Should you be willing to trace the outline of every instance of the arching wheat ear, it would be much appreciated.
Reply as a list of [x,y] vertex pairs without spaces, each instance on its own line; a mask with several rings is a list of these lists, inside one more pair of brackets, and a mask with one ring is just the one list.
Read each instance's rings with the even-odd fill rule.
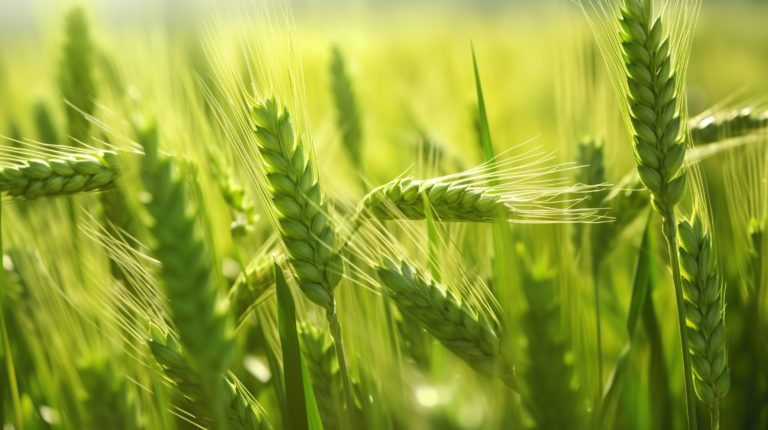
[[45,196],[50,196],[74,194],[107,188],[112,185],[119,175],[117,154],[110,151],[91,151],[91,153],[79,152],[69,155],[63,154],[39,159],[31,158],[20,163],[8,165],[0,169],[0,192],[5,192],[12,196],[27,199],[33,199]]
[[454,294],[433,282],[428,281],[413,267],[404,261],[399,264],[387,258],[376,270],[388,293],[396,303],[401,311],[419,323],[445,346],[461,359],[477,371],[487,376],[498,377],[511,387],[516,387],[516,379],[513,371],[502,358],[498,334],[481,313],[479,314],[462,303]]
[[724,313],[724,293],[725,287],[718,275],[711,238],[704,230],[700,219],[694,218],[692,222],[682,220],[678,225],[679,252],[685,293],[686,313],[695,381],[696,393],[710,411],[713,429],[719,428],[719,403],[728,392],[730,385],[730,375],[726,349]]
[[356,216],[363,220],[367,216],[382,220],[425,220],[425,200],[437,221],[472,222],[566,223],[575,222],[598,222],[608,220],[597,208],[578,207],[589,193],[604,189],[604,184],[593,185],[571,184],[563,172],[579,167],[571,163],[551,164],[554,156],[533,148],[518,155],[501,158],[460,173],[429,179],[398,178],[373,190],[360,202]]

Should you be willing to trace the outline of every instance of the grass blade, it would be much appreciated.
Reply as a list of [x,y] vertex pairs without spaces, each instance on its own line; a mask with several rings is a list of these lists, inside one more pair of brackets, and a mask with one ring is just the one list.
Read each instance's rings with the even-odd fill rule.
[[283,414],[283,421],[285,428],[300,430],[310,428],[308,415],[307,398],[305,391],[305,379],[303,375],[303,369],[296,325],[296,319],[294,302],[284,276],[283,272],[279,266],[274,265],[278,310],[278,323],[283,356],[283,368],[285,387],[285,404]]

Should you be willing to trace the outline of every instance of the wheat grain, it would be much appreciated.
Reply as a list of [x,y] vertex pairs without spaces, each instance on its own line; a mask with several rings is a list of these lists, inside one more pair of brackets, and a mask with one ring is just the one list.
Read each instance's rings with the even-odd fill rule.
[[20,164],[10,165],[0,169],[0,192],[5,192],[12,196],[27,199],[33,199],[45,196],[51,196],[82,193],[106,188],[113,184],[119,175],[119,171],[116,153],[109,151],[94,151],[91,155],[80,153],[69,156],[59,156],[43,159],[30,159]]
[[685,294],[687,322],[695,381],[696,392],[712,414],[712,428],[719,428],[719,403],[729,390],[730,378],[726,349],[726,332],[724,318],[724,287],[717,270],[711,237],[705,231],[699,218],[694,218],[692,222],[685,220],[678,224],[679,251]]

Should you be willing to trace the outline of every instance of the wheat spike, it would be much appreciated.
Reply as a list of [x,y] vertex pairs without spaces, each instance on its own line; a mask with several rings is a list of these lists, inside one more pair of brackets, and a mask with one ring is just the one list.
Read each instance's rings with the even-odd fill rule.
[[106,188],[113,184],[119,175],[117,153],[109,151],[95,151],[91,154],[79,153],[68,156],[59,156],[42,159],[29,159],[20,164],[15,164],[0,168],[0,192],[5,192],[12,196],[27,199],[33,199],[45,196],[51,196],[82,193]]
[[719,403],[729,390],[730,384],[730,375],[726,350],[726,332],[724,318],[724,293],[725,287],[718,274],[711,238],[704,230],[701,221],[695,217],[692,221],[682,220],[678,225],[679,251],[686,305],[686,313],[696,392],[699,397],[713,414],[713,424],[717,423],[714,417],[719,415]]

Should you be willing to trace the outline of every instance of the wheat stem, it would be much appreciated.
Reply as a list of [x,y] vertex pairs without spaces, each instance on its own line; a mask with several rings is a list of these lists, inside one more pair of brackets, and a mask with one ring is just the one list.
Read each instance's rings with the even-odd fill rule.
[[335,348],[344,390],[344,396],[347,410],[347,414],[354,407],[352,385],[350,381],[346,359],[344,351],[340,325],[336,311],[336,304],[334,299],[332,305],[326,309],[326,316],[328,323],[330,333],[334,343]]

